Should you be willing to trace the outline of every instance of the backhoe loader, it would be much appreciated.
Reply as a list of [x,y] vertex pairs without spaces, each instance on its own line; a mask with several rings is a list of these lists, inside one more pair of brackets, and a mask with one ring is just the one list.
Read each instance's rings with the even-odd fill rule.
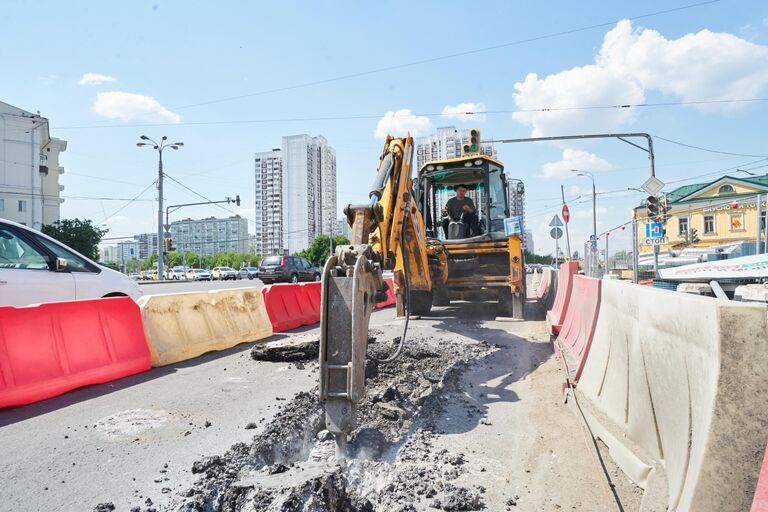
[[[464,145],[461,158],[426,163],[412,179],[413,139],[409,136],[399,138],[387,137],[367,204],[348,204],[345,214],[351,229],[350,244],[337,247],[334,255],[327,260],[322,273],[320,360],[320,395],[325,407],[327,429],[335,435],[338,457],[343,459],[348,434],[354,429],[358,404],[365,394],[365,368],[369,320],[375,303],[386,298],[387,285],[382,272],[393,271],[398,316],[404,317],[403,334],[394,353],[379,362],[393,362],[403,350],[410,315],[427,315],[433,306],[448,306],[452,300],[497,301],[504,315],[523,319],[525,299],[525,274],[521,243],[522,225],[520,218],[510,217],[508,191],[503,165],[495,159],[480,153],[479,130],[471,130],[470,143]],[[459,203],[471,205],[461,210],[445,207],[453,194],[468,197]]]

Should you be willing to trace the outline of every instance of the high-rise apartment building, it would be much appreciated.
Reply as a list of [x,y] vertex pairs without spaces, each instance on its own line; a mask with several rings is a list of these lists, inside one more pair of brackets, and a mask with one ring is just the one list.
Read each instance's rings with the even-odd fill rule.
[[[416,153],[416,170],[420,169],[427,162],[461,157],[462,144],[469,142],[469,130],[458,131],[454,126],[437,128],[436,134],[415,138],[414,142]],[[481,140],[480,153],[496,158],[496,150],[492,143],[483,143]]]
[[197,220],[187,219],[172,222],[170,228],[171,237],[174,245],[178,251],[191,251],[201,256],[212,256],[224,252],[248,253],[249,242],[250,238],[248,231],[248,221],[244,218],[237,215],[227,218],[219,218],[211,217]]
[[283,163],[280,147],[270,151],[255,153],[255,192],[256,254],[265,255],[282,253],[285,246],[283,235],[283,202],[282,197]]
[[255,154],[255,218],[257,226],[256,241],[257,252],[262,255],[297,252],[306,248],[316,236],[333,232],[336,226],[336,153],[324,137],[302,134],[282,137],[282,148]]
[[138,259],[143,260],[148,259],[153,254],[157,254],[158,244],[158,233],[142,233],[144,234],[134,235],[134,239],[138,244]]

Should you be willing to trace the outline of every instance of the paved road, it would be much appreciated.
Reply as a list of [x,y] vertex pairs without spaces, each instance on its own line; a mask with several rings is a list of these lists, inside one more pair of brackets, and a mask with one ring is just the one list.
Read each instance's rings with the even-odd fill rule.
[[244,279],[242,280],[212,281],[178,281],[156,282],[139,282],[140,287],[144,294],[175,293],[179,292],[198,291],[247,287],[262,287],[263,283],[259,279],[250,280]]
[[[122,512],[150,498],[157,510],[169,510],[170,503],[198,477],[190,472],[192,463],[204,456],[223,454],[235,442],[249,442],[296,392],[313,388],[318,380],[314,363],[302,368],[286,363],[252,361],[247,344],[103,385],[89,387],[29,406],[0,411],[0,481],[4,482],[0,510],[92,510],[96,504],[110,500]],[[435,450],[461,451],[467,455],[466,470],[456,483],[483,484],[488,510],[506,510],[509,498],[518,496],[516,510],[615,510],[582,435],[576,416],[563,405],[560,393],[562,378],[553,356],[541,310],[526,322],[497,321],[487,305],[462,304],[436,309],[430,316],[412,320],[412,336],[424,339],[446,340],[461,343],[487,342],[501,349],[472,365],[462,378],[460,389],[446,400],[451,404],[440,418]],[[145,289],[169,291],[239,286],[248,282],[180,283],[149,285]],[[371,327],[381,331],[398,330],[392,308],[373,313]],[[317,327],[288,336],[317,336]],[[470,413],[483,410],[482,423]],[[245,429],[248,422],[256,422],[256,429]]]

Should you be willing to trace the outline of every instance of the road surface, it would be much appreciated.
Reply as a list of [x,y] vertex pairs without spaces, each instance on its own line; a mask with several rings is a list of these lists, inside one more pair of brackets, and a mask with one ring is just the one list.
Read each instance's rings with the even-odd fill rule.
[[[533,319],[521,323],[496,319],[494,305],[460,304],[435,309],[431,315],[410,321],[406,357],[386,367],[380,365],[376,377],[369,380],[366,401],[361,406],[361,425],[376,431],[378,452],[360,440],[358,458],[346,470],[328,462],[322,441],[296,448],[293,426],[314,439],[319,428],[311,411],[319,405],[295,405],[300,396],[312,396],[317,382],[317,364],[255,361],[250,356],[251,343],[100,386],[87,387],[37,404],[0,411],[0,478],[4,486],[0,510],[92,510],[99,504],[113,503],[117,510],[180,510],[279,510],[263,505],[289,496],[301,502],[303,485],[327,485],[331,477],[347,499],[373,503],[373,510],[449,510],[457,503],[465,507],[453,510],[592,511],[619,510],[604,475],[586,443],[578,419],[561,400],[562,375],[554,358],[542,314],[530,303]],[[391,308],[373,313],[370,330],[377,339],[372,349],[388,352],[388,342],[398,334],[402,325]],[[637,510],[636,490],[614,473],[614,483],[622,492],[625,511]],[[316,339],[316,327],[273,339]],[[153,289],[183,287],[208,288],[208,283],[171,283],[146,286]],[[195,461],[217,461],[208,471],[192,470]],[[340,503],[327,502],[315,510],[345,510]],[[274,453],[282,441],[287,444],[277,459]],[[237,451],[227,451],[234,443],[243,443]],[[395,508],[406,501],[414,508]],[[264,458],[265,438],[270,454]]]

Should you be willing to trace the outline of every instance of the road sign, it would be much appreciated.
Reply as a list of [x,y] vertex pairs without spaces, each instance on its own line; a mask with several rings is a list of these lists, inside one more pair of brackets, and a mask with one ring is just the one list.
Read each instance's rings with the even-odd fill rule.
[[663,237],[663,227],[662,223],[658,222],[646,223],[646,238],[654,238],[654,239]]
[[597,248],[597,240],[595,236],[594,235],[590,235],[590,241],[591,249],[594,250]]
[[169,230],[170,232],[170,229],[171,225],[169,224],[163,224],[164,229],[168,232]]
[[651,195],[655,196],[659,192],[662,190],[665,185],[663,182],[654,176],[652,176],[647,180],[643,184],[641,188],[647,192]]
[[555,215],[549,224],[550,227],[559,227],[563,226],[563,224],[559,217],[556,215]]
[[563,234],[563,230],[561,228],[557,227],[553,227],[550,232],[550,236],[554,239],[558,239],[562,238]]
[[646,238],[644,241],[643,245],[648,246],[658,246],[660,245],[669,243],[668,236],[664,236],[662,237],[650,238]]
[[562,217],[565,223],[569,223],[570,214],[568,206],[564,204],[562,208]]

